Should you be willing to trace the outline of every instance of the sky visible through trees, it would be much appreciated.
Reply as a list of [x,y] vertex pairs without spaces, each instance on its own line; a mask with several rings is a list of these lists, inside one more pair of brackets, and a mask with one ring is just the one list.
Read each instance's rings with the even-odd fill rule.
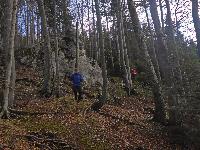
[[[178,25],[179,29],[184,35],[187,40],[194,39],[192,40],[196,41],[194,27],[192,19],[192,15],[191,6],[192,8],[191,1],[189,0],[172,0],[170,4],[171,4],[172,19],[175,25]],[[74,18],[74,22],[76,21],[78,17],[78,11],[77,13],[78,8],[79,10],[81,9],[82,1],[76,0],[71,0],[70,5],[70,10]],[[89,23],[87,14],[88,5],[87,1],[83,1],[84,11],[84,28],[86,29],[90,28],[88,26]],[[138,15],[139,13],[139,18],[141,22],[141,25],[145,25],[147,21],[144,12],[144,8],[140,6],[141,7],[137,7]],[[92,24],[92,0],[89,0],[90,16],[90,24]],[[162,3],[163,5],[164,19],[166,19],[166,8],[163,0]],[[104,6],[107,6],[106,9],[108,13],[108,15],[110,15],[109,12],[110,7],[109,4],[111,3],[108,3]],[[103,15],[102,20],[102,22],[105,27],[106,25],[106,19]],[[109,23],[109,27],[110,27],[112,23],[111,23],[113,18],[109,16],[109,19],[111,19]],[[150,13],[149,8],[148,10],[149,16],[151,16]],[[151,22],[152,28],[153,26],[152,19]],[[159,15],[160,17],[160,11],[158,8]],[[140,1],[136,0],[136,4]],[[128,17],[128,13],[129,12],[125,13]],[[77,4],[78,2],[78,6],[77,8]]]

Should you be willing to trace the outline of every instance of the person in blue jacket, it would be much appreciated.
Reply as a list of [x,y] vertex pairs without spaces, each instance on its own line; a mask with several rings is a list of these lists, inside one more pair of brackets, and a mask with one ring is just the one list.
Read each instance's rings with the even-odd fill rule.
[[84,81],[83,78],[82,74],[77,71],[79,70],[75,68],[75,72],[70,76],[70,80],[72,81],[72,89],[75,97],[75,101],[76,100],[79,102],[82,98],[82,82]]

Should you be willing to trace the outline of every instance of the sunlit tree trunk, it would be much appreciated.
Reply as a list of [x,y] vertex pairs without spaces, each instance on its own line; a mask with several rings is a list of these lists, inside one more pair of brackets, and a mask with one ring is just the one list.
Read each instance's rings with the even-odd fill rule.
[[162,31],[165,32],[164,29],[165,31],[164,20],[164,16],[163,9],[162,0],[159,0],[159,4],[160,12],[161,19]]
[[35,39],[35,22],[34,24],[35,20],[34,7],[32,3],[30,3],[30,44],[33,45],[34,45]]
[[106,101],[107,97],[107,72],[105,59],[104,46],[103,36],[102,29],[101,17],[100,13],[99,6],[100,5],[99,0],[95,0],[95,5],[97,20],[97,27],[99,34],[99,42],[100,56],[101,60],[102,72],[103,81],[102,92],[102,99],[103,103]]

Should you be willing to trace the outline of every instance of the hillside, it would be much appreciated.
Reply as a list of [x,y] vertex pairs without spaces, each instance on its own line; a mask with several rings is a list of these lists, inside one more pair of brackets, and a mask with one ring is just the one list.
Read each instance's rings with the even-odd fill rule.
[[11,111],[11,119],[7,120],[0,120],[0,149],[7,149],[23,150],[34,149],[95,149],[114,149],[112,150],[121,149],[128,149],[147,150],[151,149],[158,150],[183,149],[183,145],[174,144],[178,142],[172,140],[172,135],[167,126],[166,127],[152,121],[153,103],[151,98],[141,96],[123,97],[120,98],[120,103],[115,105],[107,104],[103,107],[99,113],[85,110],[93,103],[94,99],[88,99],[87,97],[79,103],[75,102],[69,90],[62,98],[54,98],[52,97],[48,99],[39,97],[38,92],[40,78],[34,70],[30,69],[26,69],[22,67],[17,71],[16,100],[17,103],[15,109]]

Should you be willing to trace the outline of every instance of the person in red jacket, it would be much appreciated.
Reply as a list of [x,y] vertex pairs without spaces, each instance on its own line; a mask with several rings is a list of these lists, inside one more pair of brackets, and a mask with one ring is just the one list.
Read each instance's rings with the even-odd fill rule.
[[131,69],[131,75],[132,79],[134,79],[138,73],[137,69],[135,67]]

